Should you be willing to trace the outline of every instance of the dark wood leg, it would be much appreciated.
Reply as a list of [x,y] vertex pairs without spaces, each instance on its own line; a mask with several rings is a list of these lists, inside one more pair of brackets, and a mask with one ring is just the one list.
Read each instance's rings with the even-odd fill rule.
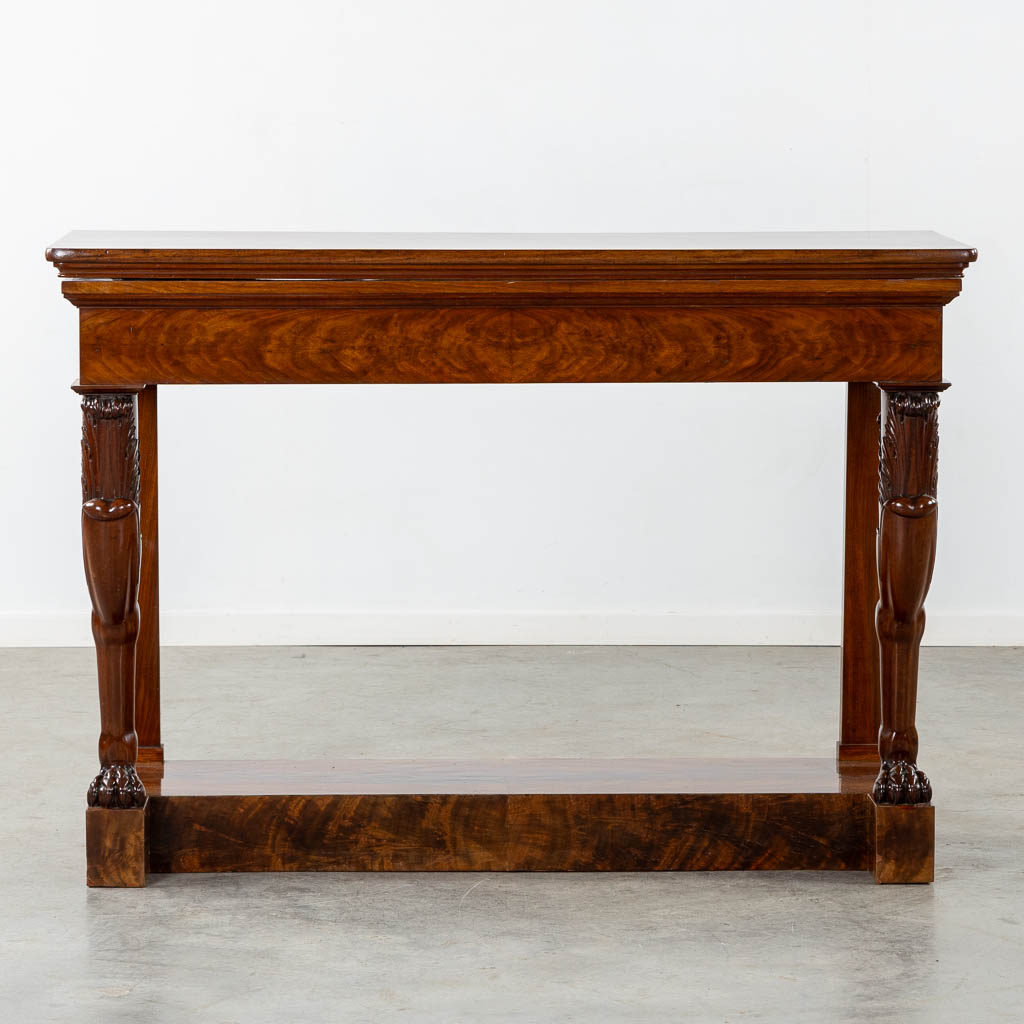
[[878,422],[880,410],[880,394],[874,383],[848,383],[847,404],[846,475],[840,732],[836,759],[840,764],[878,762],[878,730],[881,719],[878,644],[875,623],[875,609],[878,599],[878,579],[876,563],[876,538],[878,526]]
[[160,694],[159,575],[158,511],[157,388],[151,384],[138,394],[138,427],[140,458],[140,475],[141,567],[139,589],[140,622],[137,646],[136,681],[136,724],[139,746],[139,761],[143,763],[163,763],[164,754],[161,739]]
[[919,651],[925,624],[924,601],[932,578],[937,530],[938,394],[948,385],[932,384],[882,384],[878,544],[877,549],[879,592],[876,620],[880,651],[881,723],[878,739],[881,768],[873,789],[873,798],[878,805],[928,805],[933,792],[927,776],[917,767],[918,737],[915,725]]
[[136,649],[140,616],[138,601],[140,563],[139,470],[136,394],[79,389],[83,393],[82,474],[83,497],[82,524],[85,571],[93,607],[92,624],[97,653],[101,728],[98,748],[101,770],[88,789],[89,807],[129,809],[143,806],[147,795],[136,771],[138,744],[134,721]]

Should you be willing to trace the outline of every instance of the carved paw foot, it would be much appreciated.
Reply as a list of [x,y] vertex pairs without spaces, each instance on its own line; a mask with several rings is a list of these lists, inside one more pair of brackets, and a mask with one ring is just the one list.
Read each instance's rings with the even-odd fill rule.
[[135,767],[130,765],[112,765],[107,767],[94,779],[89,788],[87,799],[89,807],[118,808],[129,808],[142,806],[146,798],[146,790],[136,771]]
[[910,804],[926,805],[930,803],[932,795],[932,788],[927,776],[914,765],[906,761],[888,762],[884,760],[873,788],[873,798],[877,804],[905,805]]

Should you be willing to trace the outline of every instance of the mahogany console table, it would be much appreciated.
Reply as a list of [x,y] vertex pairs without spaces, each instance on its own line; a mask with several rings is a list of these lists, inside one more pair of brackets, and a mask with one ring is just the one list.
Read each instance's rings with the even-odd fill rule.
[[[494,870],[837,869],[872,871],[878,882],[928,882],[933,878],[934,823],[930,782],[917,765],[916,703],[919,647],[936,540],[937,416],[942,380],[942,307],[957,295],[974,250],[930,232],[763,235],[421,235],[73,232],[48,250],[67,299],[80,308],[79,392],[83,413],[83,541],[99,675],[101,770],[87,790],[87,882],[97,886],[142,886],[148,872],[292,870]],[[164,762],[160,727],[157,502],[157,395],[160,385],[314,383],[704,382],[714,381],[847,381],[845,568],[839,739],[836,758],[363,762]]]

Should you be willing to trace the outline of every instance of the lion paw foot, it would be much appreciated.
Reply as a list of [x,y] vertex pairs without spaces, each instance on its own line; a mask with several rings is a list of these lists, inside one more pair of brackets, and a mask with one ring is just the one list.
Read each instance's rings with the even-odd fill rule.
[[913,764],[906,761],[889,762],[884,760],[873,788],[873,798],[877,804],[904,805],[925,805],[930,803],[932,795],[931,785],[926,775]]
[[89,807],[114,808],[124,809],[142,806],[146,799],[146,790],[133,765],[110,765],[102,770],[90,785],[87,798]]

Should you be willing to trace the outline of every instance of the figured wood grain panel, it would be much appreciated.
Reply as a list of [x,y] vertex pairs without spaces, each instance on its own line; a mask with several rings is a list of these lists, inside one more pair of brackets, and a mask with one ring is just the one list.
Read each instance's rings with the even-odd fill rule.
[[872,380],[888,366],[899,376],[913,367],[926,376],[941,373],[941,313],[934,309],[852,309],[845,307],[782,307],[765,310],[741,307],[662,309],[624,307],[581,310],[563,307],[513,311],[512,325],[517,380],[532,382],[651,382]]
[[604,794],[444,794],[182,797],[151,797],[150,864],[153,872],[336,870],[406,871],[419,870],[509,871],[810,869],[827,870],[869,870],[874,852],[872,804],[865,794]]
[[147,805],[128,809],[122,808],[87,807],[86,812],[86,884],[91,887],[144,887],[148,865],[147,850]]
[[444,308],[432,309],[360,309],[344,310],[83,310],[81,317],[81,375],[83,382],[144,380],[148,383],[374,383],[501,382],[512,377],[508,344],[510,314],[504,310]]
[[81,315],[81,378],[83,383],[426,383],[772,381],[900,379],[912,373],[919,379],[941,376],[941,311],[937,308],[777,307],[765,310],[746,307],[594,307],[568,306],[508,310],[464,307],[424,308],[288,309],[83,309]]
[[927,805],[903,805],[873,804],[875,850],[873,866],[875,881],[880,884],[931,883],[934,879],[934,851],[935,841],[934,807]]

